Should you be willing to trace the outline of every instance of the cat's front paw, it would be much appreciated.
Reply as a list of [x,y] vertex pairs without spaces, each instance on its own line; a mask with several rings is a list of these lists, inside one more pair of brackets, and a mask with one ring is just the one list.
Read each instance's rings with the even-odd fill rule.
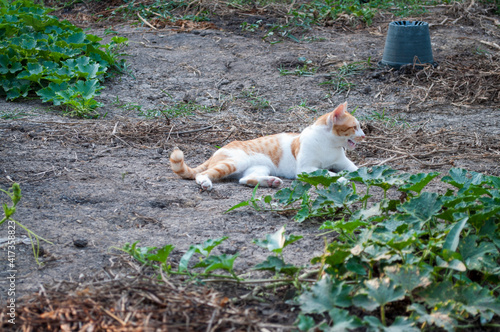
[[201,189],[204,190],[208,191],[212,190],[212,183],[210,179],[206,175],[202,175],[198,174],[196,177],[196,183],[200,185]]

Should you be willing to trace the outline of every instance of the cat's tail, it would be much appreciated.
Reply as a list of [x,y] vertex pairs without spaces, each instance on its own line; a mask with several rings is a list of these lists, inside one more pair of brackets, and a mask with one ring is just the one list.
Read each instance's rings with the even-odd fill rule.
[[195,179],[196,175],[197,174],[204,171],[208,168],[208,161],[195,168],[189,168],[184,161],[184,153],[178,148],[176,146],[170,156],[170,162],[172,171],[181,177],[187,179]]

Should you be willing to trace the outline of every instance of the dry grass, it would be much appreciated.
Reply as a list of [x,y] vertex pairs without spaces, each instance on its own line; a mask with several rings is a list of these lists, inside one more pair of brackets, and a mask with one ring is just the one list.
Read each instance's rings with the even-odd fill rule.
[[[17,301],[15,331],[223,331],[262,331],[263,329],[290,330],[291,326],[274,323],[272,317],[260,317],[254,309],[247,308],[244,304],[236,305],[226,296],[213,289],[194,285],[163,277],[163,281],[146,276],[140,268],[135,274],[128,269],[126,277],[109,273],[108,277],[85,283],[61,281],[52,286],[41,286],[38,293],[28,295]],[[1,328],[13,328],[7,323],[6,306],[0,312]]]

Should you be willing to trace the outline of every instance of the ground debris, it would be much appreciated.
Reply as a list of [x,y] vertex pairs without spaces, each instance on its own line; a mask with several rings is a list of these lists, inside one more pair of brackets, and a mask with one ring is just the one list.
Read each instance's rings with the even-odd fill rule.
[[[166,283],[160,282],[156,279],[140,275],[129,277],[93,281],[82,284],[62,281],[52,286],[41,286],[40,292],[23,297],[18,304],[15,331],[185,331],[218,331],[223,330],[242,331],[256,331],[265,328],[272,330],[289,330],[290,326],[268,323],[255,310],[232,304],[228,297],[211,288],[196,286],[169,279]],[[3,329],[11,328],[6,319],[2,319]],[[0,317],[6,317],[6,308],[1,308]]]

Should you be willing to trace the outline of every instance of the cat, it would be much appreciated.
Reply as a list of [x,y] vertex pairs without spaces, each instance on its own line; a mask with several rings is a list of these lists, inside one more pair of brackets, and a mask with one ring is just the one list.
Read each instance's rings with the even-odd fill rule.
[[[321,169],[327,169],[355,171],[359,168],[345,156],[345,148],[353,150],[357,143],[363,140],[365,136],[357,119],[347,111],[347,102],[341,104],[333,111],[323,115],[300,133],[283,133],[262,137],[247,141],[234,141],[224,146],[214,153],[212,157],[196,168],[191,168],[185,164],[183,152],[176,147],[170,155],[170,160],[172,171],[184,179],[195,179],[196,183],[200,185],[202,190],[212,190],[212,181],[228,177],[238,178],[240,184],[251,186],[260,186],[277,188],[283,183],[279,177],[293,179],[302,172],[311,172]],[[329,171],[330,176],[336,174]]]

